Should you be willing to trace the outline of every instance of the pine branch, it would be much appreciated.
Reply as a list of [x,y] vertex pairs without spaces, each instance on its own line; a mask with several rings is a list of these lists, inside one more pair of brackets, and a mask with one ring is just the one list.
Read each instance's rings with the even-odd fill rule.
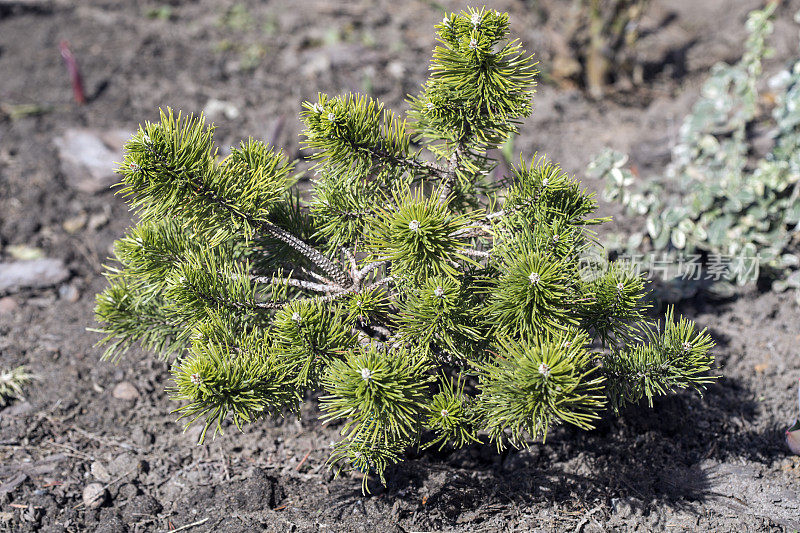
[[388,260],[378,260],[370,263],[365,266],[361,269],[356,271],[354,278],[354,285],[359,286],[363,279],[367,277],[371,272],[388,264]]
[[[303,255],[340,285],[349,286],[350,280],[335,263],[298,237],[267,220],[269,207],[279,199],[291,165],[259,143],[249,142],[223,162],[222,171],[215,169],[210,154],[212,138],[210,131],[203,132],[203,121],[190,118],[183,122],[169,110],[167,115],[162,112],[161,126],[148,125],[147,132],[140,130],[139,137],[127,144],[126,164],[121,169],[129,186],[124,190],[126,196],[135,196],[134,203],[143,215],[155,219],[160,218],[164,211],[181,216],[200,229],[212,232],[217,238],[230,232],[220,214],[236,224],[244,224],[245,233],[257,229],[285,243]],[[158,148],[174,151],[177,142],[179,156],[174,164]],[[240,180],[243,175],[247,175],[253,190],[245,190]],[[186,198],[187,193],[197,199],[185,206],[180,203],[179,197]],[[202,139],[196,148],[188,146],[193,139]],[[153,200],[159,200],[164,203],[159,208]]]
[[101,293],[97,295],[95,313],[101,327],[93,330],[106,336],[96,344],[107,346],[102,359],[115,360],[137,342],[147,349],[153,350],[165,359],[181,351],[187,346],[190,330],[185,322],[172,310],[167,307],[161,293],[151,287],[144,287],[133,284],[125,277],[111,277],[111,284]]
[[350,172],[362,177],[385,175],[388,180],[397,179],[404,171],[414,175],[440,175],[442,171],[437,166],[419,159],[409,151],[410,138],[405,131],[405,124],[392,113],[383,109],[383,104],[367,97],[350,94],[346,97],[331,98],[320,93],[318,103],[305,102],[302,117],[306,125],[306,144],[316,152],[313,158],[322,160],[318,168],[324,168],[334,174]]
[[491,256],[491,252],[487,251],[478,250],[470,249],[463,249],[461,253],[465,255],[480,258],[488,258]]
[[258,283],[279,285],[283,284],[300,288],[316,292],[328,293],[331,292],[339,292],[344,290],[343,288],[337,285],[315,283],[292,278],[281,278],[258,276],[254,276],[250,279]]
[[340,286],[347,288],[353,283],[337,264],[303,241],[287,231],[273,224],[266,222],[259,226],[261,230],[275,238],[287,244],[302,254],[319,268]]
[[689,388],[700,391],[715,379],[707,374],[714,359],[708,354],[715,344],[705,329],[696,333],[694,324],[682,316],[678,321],[673,320],[674,312],[671,306],[667,312],[663,334],[658,332],[658,324],[654,327],[646,326],[643,332],[647,342],[636,345],[629,345],[613,351],[603,358],[602,372],[608,377],[608,395],[615,410],[620,410],[625,403],[635,403],[646,397],[648,404],[652,407],[654,397],[664,395],[675,388]]
[[454,186],[458,178],[459,165],[462,158],[462,153],[464,149],[464,145],[462,140],[450,158],[446,172],[442,176],[442,181],[439,196],[439,203],[444,205],[448,202]]
[[333,281],[320,275],[317,273],[302,267],[299,270],[303,273],[327,285],[335,285]]

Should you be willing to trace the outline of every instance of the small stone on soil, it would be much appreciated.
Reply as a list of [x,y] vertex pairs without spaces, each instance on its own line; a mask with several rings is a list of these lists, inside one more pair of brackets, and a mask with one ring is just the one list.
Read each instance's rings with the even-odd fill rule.
[[59,287],[59,297],[64,300],[70,303],[74,303],[78,301],[80,297],[79,291],[72,285],[68,284],[64,284]]
[[115,499],[123,501],[127,501],[141,494],[141,492],[134,483],[124,483],[119,486]]
[[101,228],[107,224],[109,220],[108,215],[104,213],[97,213],[90,216],[87,225],[88,228],[92,230],[96,230]]
[[224,118],[230,120],[234,120],[240,116],[240,111],[234,104],[230,102],[212,98],[207,102],[203,112],[204,112],[205,116],[212,120],[218,120]]
[[135,400],[139,397],[139,393],[137,389],[130,383],[125,381],[120,383],[115,386],[112,392],[112,396],[117,399],[124,400],[128,401]]
[[26,288],[42,288],[55,285],[64,281],[69,277],[69,273],[64,264],[60,259],[45,258],[26,261],[18,261],[7,263],[0,263],[0,293],[7,292],[14,292]]
[[40,248],[23,245],[10,245],[5,248],[5,252],[15,259],[20,260],[27,260],[40,259],[44,257],[44,252]]
[[106,501],[108,494],[103,485],[99,483],[91,483],[84,488],[82,496],[84,505],[88,508],[98,508]]
[[65,220],[62,224],[63,229],[68,233],[74,234],[83,229],[87,221],[87,217],[86,213],[82,213],[78,215]]
[[18,305],[15,299],[11,297],[0,298],[0,315],[7,314],[11,313],[17,309]]
[[386,69],[389,74],[396,79],[400,79],[404,77],[406,70],[403,64],[399,61],[395,61],[388,64]]
[[64,134],[54,140],[61,163],[61,168],[69,185],[82,192],[95,193],[106,190],[119,180],[115,172],[117,162],[122,160],[121,146],[113,146],[119,136],[111,132],[98,132],[86,129],[68,129]]
[[111,480],[111,476],[105,466],[99,461],[94,461],[91,465],[90,469],[93,476],[100,482],[107,483]]
[[138,426],[132,430],[131,435],[131,441],[136,445],[140,447],[145,448],[152,444],[153,440],[153,436],[142,428]]
[[129,476],[128,479],[132,479],[136,477],[137,473],[142,467],[141,461],[138,461],[134,455],[126,452],[116,457],[108,464],[107,469],[113,477],[124,476]]

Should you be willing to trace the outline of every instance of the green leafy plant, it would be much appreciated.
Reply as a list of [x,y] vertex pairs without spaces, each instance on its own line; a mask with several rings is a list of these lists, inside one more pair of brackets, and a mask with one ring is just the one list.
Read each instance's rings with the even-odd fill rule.
[[[777,3],[750,13],[747,24],[749,34],[742,59],[734,65],[717,64],[704,85],[700,98],[684,121],[671,163],[664,177],[638,182],[626,165],[627,157],[609,150],[595,158],[589,173],[607,180],[606,197],[621,202],[632,215],[646,216],[646,231],[632,233],[625,248],[629,251],[655,250],[666,260],[676,263],[679,256],[699,254],[726,258],[733,265],[712,285],[712,289],[730,294],[736,283],[743,285],[759,277],[773,281],[773,288],[779,291],[792,289],[800,303],[800,123],[800,61],[770,80],[768,85],[774,93],[774,107],[770,116],[763,112],[758,90],[762,80],[762,60],[772,52],[766,41],[772,30],[771,18]],[[755,124],[772,129],[772,148],[767,154],[760,154],[752,139],[751,130]],[[667,293],[673,298],[689,297],[697,291],[697,284],[682,283],[676,279]]]
[[96,311],[108,358],[115,358],[136,342],[174,361],[172,393],[181,416],[220,432],[229,419],[236,427],[268,415],[297,414],[300,401],[319,390],[319,405],[328,423],[340,424],[342,439],[333,449],[331,465],[352,470],[380,476],[412,446],[461,447],[476,441],[523,447],[562,422],[589,429],[605,410],[682,388],[701,390],[712,378],[705,374],[713,363],[710,336],[689,321],[668,319],[662,332],[645,317],[643,281],[621,267],[587,274],[581,264],[581,255],[594,246],[595,200],[558,167],[538,156],[517,166],[503,184],[487,179],[495,163],[485,153],[503,144],[530,112],[536,65],[508,35],[508,15],[482,9],[447,15],[439,26],[430,77],[411,103],[407,120],[363,96],[327,97],[303,104],[304,135],[317,171],[310,196],[301,201],[291,161],[262,143],[249,139],[220,162],[204,119],[162,112],[159,123],[145,123],[126,145],[121,188],[140,222],[115,244],[116,263],[106,271],[111,285],[97,297]]

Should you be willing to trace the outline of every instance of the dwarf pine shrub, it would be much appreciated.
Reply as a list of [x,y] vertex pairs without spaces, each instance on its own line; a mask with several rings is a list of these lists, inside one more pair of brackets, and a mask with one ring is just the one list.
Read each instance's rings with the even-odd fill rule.
[[[606,180],[606,199],[620,201],[632,215],[647,216],[644,231],[633,231],[624,247],[631,255],[654,250],[661,259],[675,265],[682,259],[693,256],[700,258],[716,257],[725,261],[724,272],[703,274],[704,278],[713,280],[711,290],[731,295],[736,284],[743,285],[758,278],[769,280],[776,291],[792,290],[800,304],[800,60],[764,84],[761,61],[772,53],[767,40],[772,31],[771,18],[778,4],[770,3],[764,9],[751,12],[747,24],[749,34],[742,59],[733,65],[721,63],[715,66],[690,114],[685,118],[666,174],[638,182],[626,166],[627,156],[607,150],[590,164],[590,173]],[[676,278],[668,280],[664,296],[672,299],[693,296],[699,284]],[[756,126],[769,131],[770,149],[765,155],[755,145],[752,133]],[[763,110],[772,106],[771,116]],[[765,87],[771,92],[759,94]]]
[[115,246],[115,266],[107,267],[108,288],[97,297],[96,314],[112,360],[136,342],[165,358],[173,358],[171,392],[182,418],[218,432],[230,421],[238,427],[269,415],[296,415],[302,400],[317,398],[324,419],[340,426],[342,439],[332,447],[331,465],[380,476],[412,446],[461,447],[477,441],[521,448],[563,422],[588,430],[606,409],[653,398],[679,388],[701,389],[710,379],[712,339],[691,322],[668,315],[662,328],[645,317],[644,280],[617,266],[598,272],[583,268],[582,257],[594,244],[595,200],[557,166],[541,157],[522,162],[500,184],[487,177],[494,164],[486,152],[504,143],[530,111],[536,72],[534,61],[508,35],[508,15],[484,9],[449,15],[437,26],[439,45],[434,51],[430,76],[404,119],[367,96],[322,96],[303,105],[305,144],[316,164],[312,190],[302,196],[293,162],[263,143],[248,139],[220,161],[205,119],[163,111],[158,122],[144,124],[126,145],[121,187],[139,221]]

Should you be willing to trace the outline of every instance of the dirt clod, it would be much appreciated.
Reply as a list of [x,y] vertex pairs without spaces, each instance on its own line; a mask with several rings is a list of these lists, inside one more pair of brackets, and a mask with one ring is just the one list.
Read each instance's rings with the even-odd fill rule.
[[129,523],[135,523],[140,521],[144,518],[152,518],[156,515],[161,512],[163,508],[160,503],[151,496],[144,494],[134,497],[125,504],[122,514],[122,518]]
[[95,533],[128,533],[130,530],[125,522],[118,513],[110,513],[102,513],[99,520],[99,524],[96,525]]
[[286,495],[278,477],[266,473],[262,468],[254,468],[246,480],[234,484],[229,491],[231,506],[237,509],[247,511],[253,511],[266,508],[275,509]]

